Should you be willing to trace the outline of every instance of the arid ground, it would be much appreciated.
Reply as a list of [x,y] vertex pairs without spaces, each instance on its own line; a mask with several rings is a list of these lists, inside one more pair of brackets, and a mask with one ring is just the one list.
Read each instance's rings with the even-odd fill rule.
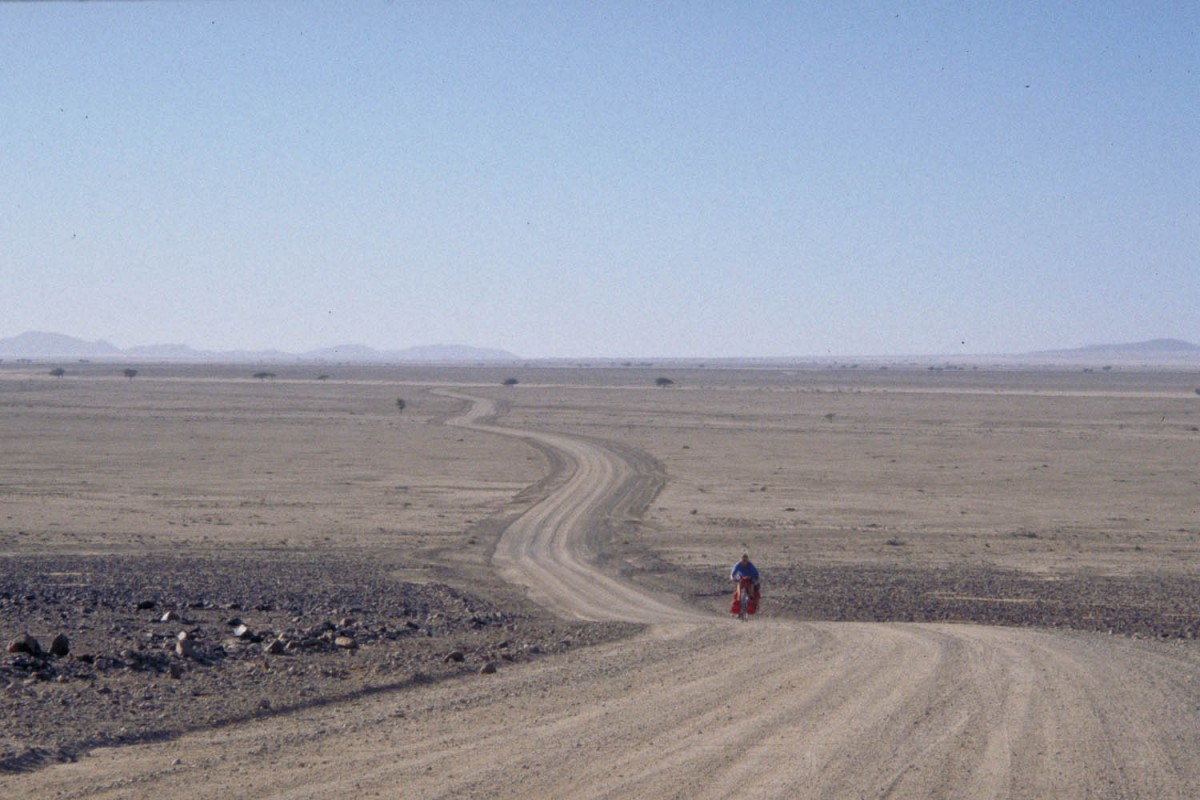
[[[254,379],[259,367],[142,365],[130,380],[119,365],[78,364],[51,378],[48,365],[3,364],[0,372],[0,636],[11,652],[0,654],[0,786],[6,795],[155,798],[196,794],[238,797],[729,797],[746,790],[765,797],[1197,797],[1200,789],[1200,372],[813,365],[785,368],[268,366],[274,377]],[[747,551],[765,575],[763,612],[745,625],[729,617],[729,565]]]

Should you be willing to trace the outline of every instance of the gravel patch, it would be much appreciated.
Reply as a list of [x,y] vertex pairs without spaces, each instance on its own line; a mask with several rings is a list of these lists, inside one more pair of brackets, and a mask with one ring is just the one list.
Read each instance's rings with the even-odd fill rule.
[[165,739],[189,731],[444,679],[475,675],[513,663],[632,634],[636,626],[611,623],[569,623],[532,611],[518,613],[441,583],[421,584],[391,580],[382,565],[325,554],[308,556],[287,552],[212,556],[56,556],[6,557],[0,576],[0,772],[31,769],[55,760],[72,760],[93,747]]

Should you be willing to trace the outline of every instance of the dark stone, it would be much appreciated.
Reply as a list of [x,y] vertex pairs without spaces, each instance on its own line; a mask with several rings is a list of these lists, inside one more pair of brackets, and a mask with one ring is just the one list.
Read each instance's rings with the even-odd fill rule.
[[64,634],[60,633],[53,640],[50,646],[50,653],[55,656],[63,657],[69,654],[70,650],[70,645],[68,637]]
[[39,656],[43,652],[39,642],[34,637],[26,633],[10,642],[7,647],[7,653],[27,653],[34,656]]

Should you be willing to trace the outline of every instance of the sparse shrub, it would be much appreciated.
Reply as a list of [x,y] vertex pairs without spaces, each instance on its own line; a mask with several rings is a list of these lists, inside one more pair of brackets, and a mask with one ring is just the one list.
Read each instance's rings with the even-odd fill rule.
[[1193,391],[1195,391],[1195,394],[1200,395],[1200,388],[1197,388]]
[[519,383],[518,379],[509,377],[503,381],[502,385],[509,387],[517,385]]
[[833,422],[836,416],[833,412],[824,414],[824,419],[829,422]]
[[400,398],[396,398],[396,405],[399,411],[403,411],[406,407],[406,403],[404,399]]
[[260,380],[263,380],[275,377],[275,373],[266,371],[259,371],[261,372],[254,373],[253,377]]
[[123,370],[123,374],[126,378],[131,380],[138,374],[138,370],[133,368],[127,368]]
[[655,382],[657,386],[662,387],[668,387],[674,384],[674,381],[666,377],[658,377]]
[[50,370],[49,374],[57,378],[61,378],[65,373],[65,368],[57,367]]
[[327,374],[322,374],[317,377],[317,380],[321,381],[325,381],[329,379],[330,376]]

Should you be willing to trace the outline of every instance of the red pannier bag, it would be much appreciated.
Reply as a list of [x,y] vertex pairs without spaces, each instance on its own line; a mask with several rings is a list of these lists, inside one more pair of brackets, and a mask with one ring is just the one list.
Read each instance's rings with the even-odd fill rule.
[[[760,590],[756,587],[751,587],[750,597],[747,603],[746,613],[751,615],[757,613],[760,596]],[[737,615],[740,613],[739,590],[735,589],[731,606],[731,614]]]

